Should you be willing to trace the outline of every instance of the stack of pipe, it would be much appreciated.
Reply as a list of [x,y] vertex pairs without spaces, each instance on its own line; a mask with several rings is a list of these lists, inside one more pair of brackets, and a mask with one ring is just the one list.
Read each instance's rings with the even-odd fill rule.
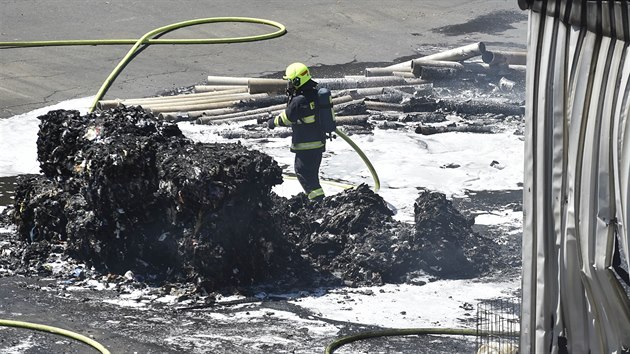
[[[432,96],[432,81],[455,77],[464,73],[492,73],[501,74],[508,70],[524,72],[526,59],[525,52],[489,51],[483,42],[475,43],[380,68],[365,68],[365,76],[347,76],[340,78],[316,78],[319,87],[325,87],[332,91],[335,111],[340,118],[346,115],[353,118],[338,121],[356,122],[367,110],[378,111],[407,112],[428,109],[435,109],[435,104],[423,106],[412,100],[417,97]],[[218,124],[250,120],[258,120],[279,114],[286,106],[287,99],[286,95],[287,85],[285,80],[277,79],[219,76],[208,76],[206,84],[194,86],[196,93],[190,94],[134,99],[100,101],[96,107],[102,110],[122,105],[129,106],[139,106],[166,121],[194,120],[197,124]],[[476,57],[481,57],[481,61],[469,61]]]
[[[483,42],[478,42],[463,46],[384,67],[365,68],[365,76],[376,76],[391,75],[405,77],[414,77],[429,80],[454,77],[461,71],[481,73],[504,72],[508,70],[525,71],[526,57],[526,51],[489,51]],[[480,56],[482,61],[466,61]]]

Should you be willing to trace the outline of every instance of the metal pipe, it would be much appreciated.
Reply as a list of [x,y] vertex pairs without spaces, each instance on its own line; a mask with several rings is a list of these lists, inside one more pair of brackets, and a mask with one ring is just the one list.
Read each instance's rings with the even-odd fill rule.
[[368,110],[387,111],[396,111],[403,112],[404,110],[404,106],[400,104],[393,103],[389,103],[374,101],[366,101],[364,102]]
[[456,71],[461,70],[465,67],[460,62],[443,61],[424,59],[421,58],[419,59],[412,60],[412,72],[414,76],[421,77],[425,79],[428,78],[423,76],[423,70],[426,68],[430,68],[451,69]]
[[242,92],[247,92],[247,89],[245,88],[241,85],[195,85],[194,88],[196,92],[211,92],[236,89],[243,90]]
[[[261,113],[249,114],[242,115],[234,117],[230,117],[226,118],[216,116],[211,119],[207,120],[205,124],[211,124],[215,125],[256,119],[271,117],[281,113],[285,107],[284,105],[277,105],[282,107],[279,109]],[[365,117],[365,123],[368,117],[367,115],[359,115],[355,116],[338,116],[335,118],[338,125],[351,124],[357,125],[362,123],[359,121],[360,117]],[[355,101],[351,101],[349,102],[338,102],[333,108],[337,111],[342,105],[350,103]],[[340,122],[338,118],[342,118]]]
[[231,114],[240,114],[248,109],[248,108],[257,109],[266,104],[273,105],[280,105],[276,100],[283,100],[282,105],[286,105],[286,97],[274,96],[269,96],[265,97],[257,98],[250,100],[242,100],[233,107],[220,108],[205,110],[182,112],[181,111],[163,112],[158,115],[159,118],[171,121],[174,120],[179,120],[183,118],[188,119],[195,119],[204,116],[212,117],[217,116]]
[[[195,122],[198,124],[206,124],[211,121],[215,120],[232,118],[236,118],[240,117],[244,115],[252,115],[254,114],[270,112],[282,110],[286,107],[286,103],[263,108],[249,110],[245,110],[238,112],[217,116],[203,116],[204,111],[196,112],[189,112],[189,114],[200,114]],[[334,106],[335,105],[351,101],[352,101],[352,97],[348,95],[335,98],[332,101]]]
[[215,125],[242,121],[251,120],[255,120],[269,118],[276,114],[280,114],[282,110],[279,110],[262,113],[243,115],[243,116],[231,118],[209,120],[206,124],[210,124]]
[[240,85],[244,86],[248,85],[248,80],[251,78],[243,77],[237,77],[217,76],[208,76],[207,79],[207,85]]
[[364,99],[356,99],[351,101],[335,105],[333,109],[336,114],[345,115],[351,115],[366,114],[367,110]]
[[[225,108],[229,107],[236,106],[244,100],[238,99],[234,100],[215,102],[209,102],[184,104],[166,105],[159,105],[143,106],[145,109],[150,111],[155,114],[160,113],[166,112],[181,111],[193,111],[206,110],[220,108]],[[251,95],[252,98],[256,95]],[[267,95],[265,94],[258,94],[261,95]]]
[[330,90],[350,89],[357,88],[376,87],[381,86],[404,85],[408,83],[404,78],[397,76],[381,76],[377,77],[360,77],[348,79],[344,78],[324,78],[317,80],[318,84],[318,87],[324,87]]
[[490,65],[500,64],[517,65],[526,65],[526,52],[512,51],[486,51],[482,53],[482,61]]
[[[435,60],[454,61],[461,61],[481,55],[485,50],[485,45],[482,41],[468,45],[459,47],[433,54],[418,58],[419,59]],[[396,71],[406,71],[411,69],[411,60],[403,62],[385,67],[386,69],[390,69]]]
[[224,108],[231,107],[236,105],[236,101],[228,101],[226,102],[221,102],[204,104],[192,105],[178,106],[158,107],[154,107],[146,108],[146,110],[154,114],[157,114],[165,112],[171,112],[175,111],[184,112],[206,110],[220,108]]
[[287,81],[280,79],[263,79],[253,78],[248,80],[248,90],[250,94],[262,93],[277,94],[284,94],[287,89]]
[[412,73],[413,72],[401,71],[393,71],[392,74],[394,76],[399,76],[408,79],[412,79],[419,78]]
[[197,124],[208,124],[213,121],[218,120],[226,120],[234,118],[238,118],[246,115],[246,116],[283,110],[286,106],[286,103],[257,109],[243,111],[238,111],[234,113],[230,113],[222,115],[208,116],[204,115],[203,111],[199,111],[200,115],[198,117],[196,121]]
[[384,68],[380,67],[372,67],[370,68],[366,68],[365,71],[365,76],[367,77],[382,76],[396,76],[392,73],[396,72],[400,72],[402,70]]
[[205,115],[210,116],[222,115],[227,114],[234,113],[242,111],[235,107],[229,107],[227,108],[222,108],[210,110],[200,111],[179,112],[175,111],[171,112],[163,112],[158,114],[158,118],[162,120],[169,121],[193,120]]
[[367,68],[365,71],[365,77],[391,76],[399,76],[405,78],[417,78],[412,72],[407,70],[403,71],[402,70],[378,68]]
[[141,105],[146,108],[147,107],[159,107],[180,106],[200,104],[225,102],[232,101],[236,102],[237,101],[245,100],[263,97],[268,97],[268,94],[261,94],[251,95],[247,93],[241,93],[239,94],[234,94],[222,96],[215,97],[199,98],[192,98],[187,100],[183,99],[171,101],[167,100],[163,101],[149,102],[140,103],[132,102],[132,104],[137,105]]
[[227,90],[215,92],[207,92],[169,96],[163,96],[143,98],[129,99],[101,100],[96,106],[100,109],[106,109],[115,107],[120,104],[131,105],[140,105],[145,103],[162,102],[172,102],[189,100],[197,98],[209,98],[218,97],[240,93],[245,93],[248,91],[242,89]]
[[421,94],[431,94],[433,89],[432,83],[425,83],[420,85],[410,85],[390,86],[372,87],[368,88],[350,89],[340,90],[334,92],[340,95],[351,95],[354,99],[358,98],[386,93],[387,90],[392,89],[396,89],[407,93],[414,94],[412,93]]
[[348,125],[363,125],[367,124],[368,119],[370,115],[350,115],[348,116],[336,116],[335,119],[337,126]]
[[526,71],[526,65],[514,65],[510,64],[509,66],[508,64],[508,69],[509,69],[520,72],[525,73]]

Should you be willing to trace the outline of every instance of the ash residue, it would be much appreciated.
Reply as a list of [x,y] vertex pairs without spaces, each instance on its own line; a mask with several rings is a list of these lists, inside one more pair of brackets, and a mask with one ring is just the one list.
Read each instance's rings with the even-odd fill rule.
[[14,207],[10,212],[19,238],[19,255],[2,266],[42,273],[50,269],[42,266],[51,253],[71,255],[102,272],[122,274],[130,270],[151,280],[193,282],[207,290],[266,284],[305,286],[338,284],[365,285],[411,281],[421,275],[445,278],[476,277],[490,266],[490,242],[472,232],[471,225],[440,193],[421,192],[415,204],[416,226],[394,221],[385,201],[364,185],[313,203],[302,194],[290,199],[282,198],[271,192],[272,185],[281,183],[281,169],[273,159],[263,153],[249,150],[239,144],[196,144],[184,137],[176,125],[158,121],[140,108],[117,108],[104,112],[82,116],[75,111],[52,111],[41,117],[38,145],[38,155],[43,173],[19,178]]

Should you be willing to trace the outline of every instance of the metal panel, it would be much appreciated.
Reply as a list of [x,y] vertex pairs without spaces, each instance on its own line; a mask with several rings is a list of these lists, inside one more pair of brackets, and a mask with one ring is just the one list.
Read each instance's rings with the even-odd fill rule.
[[629,109],[630,71],[628,1],[551,0],[541,1],[519,1],[520,7],[529,9],[525,151],[523,273],[523,292],[520,353],[560,352],[560,338],[566,338],[568,351],[572,353],[614,353],[630,346],[630,302],[612,269],[615,240],[619,239],[620,249],[628,261],[629,244],[628,235],[630,191],[630,122],[627,118]]

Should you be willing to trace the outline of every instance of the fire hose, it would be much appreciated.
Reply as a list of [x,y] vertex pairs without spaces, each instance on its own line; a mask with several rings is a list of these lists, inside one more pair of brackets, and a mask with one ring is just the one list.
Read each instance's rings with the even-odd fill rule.
[[67,330],[51,326],[39,324],[28,322],[8,320],[0,319],[0,326],[12,327],[29,329],[41,331],[59,335],[67,337],[84,343],[94,348],[103,354],[108,354],[111,352],[102,345],[94,340],[83,335]]

